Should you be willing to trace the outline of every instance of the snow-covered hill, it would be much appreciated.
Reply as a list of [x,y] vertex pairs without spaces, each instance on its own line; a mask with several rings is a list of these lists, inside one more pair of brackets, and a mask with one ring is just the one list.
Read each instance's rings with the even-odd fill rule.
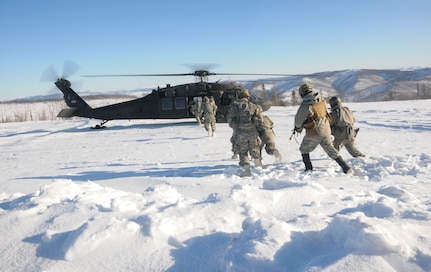
[[[330,96],[337,95],[342,97],[344,101],[359,102],[415,99],[418,98],[431,98],[431,68],[414,68],[410,69],[377,70],[367,69],[320,72],[315,74],[291,76],[292,77],[264,78],[259,80],[241,81],[240,83],[249,89],[260,90],[264,89],[271,92],[274,90],[286,101],[291,101],[291,95],[292,91],[297,91],[299,86],[303,83],[309,83],[322,92],[324,96]],[[142,89],[112,91],[104,94],[124,96],[140,97],[150,92],[152,88]],[[42,95],[35,96],[17,99],[19,101],[7,101],[12,102],[57,99],[62,99],[62,94],[58,90],[58,94]],[[89,96],[102,95],[104,93],[75,89],[82,96]]]
[[336,95],[342,97],[343,101],[359,102],[397,100],[401,100],[423,98],[431,98],[431,68],[418,68],[411,70],[375,70],[367,69],[324,72],[307,75],[302,75],[284,78],[276,78],[259,80],[251,82],[245,82],[245,86],[252,89],[262,89],[262,83],[264,84],[263,88],[267,90],[274,90],[288,102],[293,91],[297,92],[299,86],[303,83],[309,83],[322,92],[325,97]]
[[431,271],[431,147],[426,139],[431,138],[431,99],[399,102],[346,103],[355,113],[360,131],[357,138],[358,147],[366,154],[367,158],[351,158],[343,149],[342,154],[355,171],[356,175],[346,175],[319,147],[310,155],[317,171],[304,175],[298,143],[303,135],[289,141],[297,107],[273,107],[266,113],[274,120],[277,145],[284,158],[280,164],[267,154],[263,154],[264,169],[252,168],[252,178],[237,177],[238,161],[231,159],[231,130],[227,124],[217,124],[216,137],[208,137],[204,129],[191,120],[151,120],[113,121],[103,130],[91,130],[92,121],[80,120],[9,123],[0,125],[0,237],[0,271],[45,271],[49,272],[94,271],[341,271],[375,271],[420,272]]

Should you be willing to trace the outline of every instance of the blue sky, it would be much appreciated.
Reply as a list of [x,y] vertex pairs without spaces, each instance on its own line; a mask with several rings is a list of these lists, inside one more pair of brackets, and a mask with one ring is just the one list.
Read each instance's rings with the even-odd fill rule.
[[[61,72],[64,61],[70,60],[80,65],[80,71],[69,79],[80,84],[78,91],[108,91],[163,86],[167,83],[175,84],[195,81],[192,77],[170,77],[83,78],[79,75],[103,74],[187,73],[199,68],[211,67],[210,71],[224,73],[274,73],[299,74],[348,69],[389,69],[414,66],[431,67],[431,15],[431,0],[368,0],[356,1],[334,0],[330,1],[306,0],[302,1],[278,0],[257,1],[247,0],[194,1],[190,0],[174,1],[147,0],[143,1],[75,1],[48,0],[42,1],[6,0],[0,2],[0,76],[0,100],[46,94],[52,90],[53,83],[39,81],[47,66],[53,65]],[[249,77],[228,77],[215,76],[209,80],[253,78]]]

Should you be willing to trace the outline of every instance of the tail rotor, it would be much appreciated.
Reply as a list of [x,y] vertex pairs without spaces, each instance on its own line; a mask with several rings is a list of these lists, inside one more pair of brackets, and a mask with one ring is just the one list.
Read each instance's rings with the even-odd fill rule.
[[78,72],[80,68],[80,66],[74,62],[70,61],[64,61],[63,68],[61,75],[59,74],[57,69],[55,69],[53,65],[51,65],[47,68],[45,70],[41,76],[40,81],[43,82],[54,82],[60,79],[65,79],[69,78]]
[[[63,92],[62,88],[70,88],[71,84],[71,82],[66,78],[69,78],[75,74],[76,74],[79,69],[80,69],[79,65],[72,61],[66,60],[63,64],[62,74],[59,74],[58,70],[52,65],[51,65],[45,69],[45,70],[42,74],[40,80],[42,82],[50,82],[50,83],[54,82],[55,85]],[[51,94],[56,93],[56,88],[54,87],[48,92]]]
[[63,70],[63,74],[62,78],[69,78],[75,74],[80,70],[80,66],[76,63],[72,61],[68,60],[66,60],[65,62],[64,60]]

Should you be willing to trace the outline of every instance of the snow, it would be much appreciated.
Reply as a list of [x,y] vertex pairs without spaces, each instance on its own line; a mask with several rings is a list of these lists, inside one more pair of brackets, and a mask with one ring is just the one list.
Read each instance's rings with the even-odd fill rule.
[[302,135],[289,141],[296,107],[273,107],[267,113],[274,121],[278,147],[283,155],[282,164],[264,153],[264,169],[252,169],[252,178],[237,177],[238,161],[231,159],[230,137],[233,131],[225,124],[217,124],[216,137],[211,137],[191,120],[144,120],[107,122],[107,129],[92,130],[95,120],[40,121],[36,122],[6,123],[0,125],[1,164],[0,193],[0,271],[314,271],[431,271],[431,201],[430,197],[431,149],[427,139],[431,136],[431,119],[430,100],[409,101],[346,104],[354,111],[360,131],[357,140],[358,148],[366,154],[367,158],[351,158],[344,149],[342,155],[355,171],[355,175],[346,175],[319,147],[310,155],[316,170],[308,175],[301,172],[303,166],[298,149]]

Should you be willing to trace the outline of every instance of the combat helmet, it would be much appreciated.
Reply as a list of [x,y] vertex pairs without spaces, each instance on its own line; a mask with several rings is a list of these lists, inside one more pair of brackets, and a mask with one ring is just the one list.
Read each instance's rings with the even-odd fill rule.
[[333,108],[337,106],[341,106],[341,99],[339,97],[335,96],[333,97],[331,97],[329,101],[329,103],[332,109]]
[[246,89],[241,89],[238,94],[238,97],[241,98],[246,98],[250,97],[250,94],[248,90]]
[[312,92],[312,86],[308,84],[302,84],[299,88],[299,93],[302,98],[306,95]]

